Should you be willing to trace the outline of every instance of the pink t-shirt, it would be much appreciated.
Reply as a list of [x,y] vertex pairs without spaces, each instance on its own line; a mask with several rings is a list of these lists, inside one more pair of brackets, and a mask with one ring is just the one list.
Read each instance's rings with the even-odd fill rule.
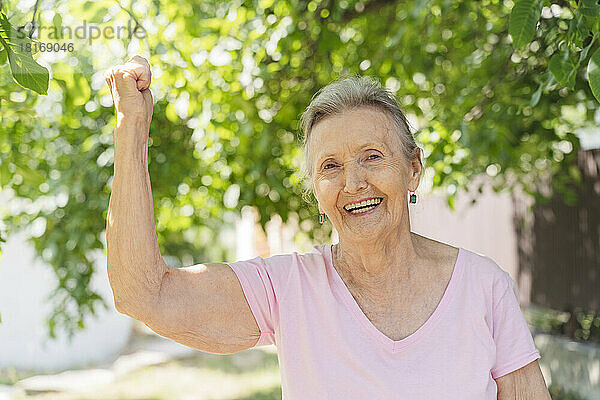
[[282,380],[282,394],[284,400],[315,399],[446,399],[497,399],[497,387],[494,379],[518,369],[540,357],[519,305],[517,290],[511,277],[490,258],[461,248],[450,281],[440,302],[432,315],[417,331],[402,340],[394,341],[379,331],[363,313],[332,264],[331,244],[314,246],[311,252],[285,254],[228,263],[236,274],[261,332],[256,346],[276,344]]

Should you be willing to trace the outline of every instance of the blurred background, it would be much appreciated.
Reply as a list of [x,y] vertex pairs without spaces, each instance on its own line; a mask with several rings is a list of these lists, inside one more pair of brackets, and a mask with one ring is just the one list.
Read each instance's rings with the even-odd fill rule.
[[316,91],[338,77],[353,74],[374,76],[395,95],[411,123],[417,144],[423,149],[425,170],[416,205],[410,205],[412,231],[489,256],[514,278],[528,323],[542,356],[540,364],[553,399],[600,399],[600,67],[598,36],[600,9],[596,1],[480,0],[205,1],[111,0],[92,1],[22,0],[0,3],[0,399],[281,399],[277,350],[269,345],[230,355],[205,354],[156,335],[144,325],[115,311],[106,273],[105,226],[113,169],[114,109],[103,71],[137,54],[147,57],[152,67],[154,106],[148,157],[160,251],[168,265],[176,267],[310,250],[314,244],[335,243],[338,237],[329,222],[319,225],[316,201],[302,200],[299,117]]

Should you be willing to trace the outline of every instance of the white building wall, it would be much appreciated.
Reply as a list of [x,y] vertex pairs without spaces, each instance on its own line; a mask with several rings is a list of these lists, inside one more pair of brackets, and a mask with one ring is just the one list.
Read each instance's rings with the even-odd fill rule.
[[57,330],[57,340],[48,338],[45,320],[52,310],[52,304],[47,298],[56,285],[57,280],[51,266],[34,257],[34,247],[26,241],[27,233],[21,232],[9,236],[7,243],[2,245],[2,255],[0,259],[0,311],[2,319],[0,326],[0,368],[14,368],[18,370],[53,371],[71,368],[110,360],[123,348],[130,336],[132,325],[131,319],[115,310],[106,270],[106,258],[103,251],[96,252],[95,273],[91,281],[91,287],[105,299],[110,309],[97,305],[97,316],[88,316],[85,321],[86,327],[74,335],[71,343],[63,330]]

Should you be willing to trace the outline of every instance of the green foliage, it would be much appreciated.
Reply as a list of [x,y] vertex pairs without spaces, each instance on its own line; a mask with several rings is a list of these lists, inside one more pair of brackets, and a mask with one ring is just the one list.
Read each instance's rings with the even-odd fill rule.
[[552,57],[549,63],[549,67],[550,71],[556,80],[563,86],[567,87],[572,90],[574,86],[575,82],[575,74],[574,63],[570,60],[568,51],[564,51],[563,53],[555,53]]
[[[557,37],[558,48],[563,49],[553,54],[548,65],[549,70],[556,81],[564,87],[573,90],[577,72],[598,34],[598,25],[600,14],[600,5],[594,0],[582,0],[579,4],[567,1],[567,7],[559,8],[562,14],[566,10],[571,19],[565,36],[564,31],[567,27],[566,21],[560,26]],[[540,0],[517,0],[511,12],[509,27],[509,32],[512,37],[514,49],[521,49],[532,41],[535,35],[538,22],[544,3],[551,4],[546,1]],[[597,75],[597,60],[592,57],[588,64],[588,78],[590,86],[595,97],[599,102]],[[530,103],[533,108],[537,104],[542,90],[542,84],[533,95]],[[592,38],[586,47],[582,49],[582,42],[588,38]],[[577,54],[579,54],[578,62],[574,62]],[[568,5],[575,6],[574,10]]]
[[600,48],[594,52],[594,53],[590,59],[587,71],[591,88],[593,93],[596,98],[600,98]]
[[7,60],[7,51],[6,51],[3,46],[0,50],[0,66],[4,64]]
[[530,43],[534,36],[536,29],[536,25],[539,19],[542,10],[543,2],[542,0],[517,0],[511,12],[509,27],[509,32],[513,38],[514,48],[519,49]]
[[576,338],[586,341],[593,341],[600,344],[600,313],[592,311],[585,311],[580,309],[575,312],[578,327],[575,333]]
[[581,396],[574,392],[565,390],[560,386],[556,384],[552,384],[548,387],[551,399],[556,400],[584,400]]
[[570,312],[562,312],[544,307],[536,306],[529,306],[526,312],[526,318],[530,324],[540,331],[555,335],[567,335],[568,327],[570,318],[574,318],[573,322],[575,326],[573,332],[569,335],[571,339],[600,343],[600,313],[592,310],[584,310],[580,308],[576,308],[572,317]]
[[[404,111],[419,123],[416,139],[424,151],[426,171],[433,176],[433,188],[447,194],[450,207],[459,192],[482,190],[471,183],[482,173],[492,178],[495,190],[512,191],[517,185],[540,201],[547,197],[538,185],[546,180],[569,201],[577,202],[575,186],[581,182],[575,158],[579,149],[578,129],[595,125],[593,115],[598,106],[597,7],[591,2],[562,1],[557,16],[538,11],[539,2],[485,0],[453,2],[444,0],[391,2],[346,0],[338,2],[285,0],[164,2],[141,0],[134,3],[103,0],[91,3],[57,0],[33,16],[37,26],[47,26],[34,41],[73,43],[74,52],[62,51],[44,59],[53,70],[45,97],[21,88],[10,63],[0,63],[0,188],[21,200],[22,207],[0,208],[0,230],[11,232],[24,227],[39,227],[32,240],[38,256],[54,268],[58,284],[50,299],[55,310],[47,320],[52,334],[59,326],[75,332],[104,301],[88,286],[94,269],[91,252],[104,250],[104,233],[113,166],[114,109],[101,73],[137,53],[148,57],[153,69],[154,118],[151,125],[148,157],[160,249],[169,266],[231,260],[235,256],[225,244],[236,214],[244,205],[257,205],[262,226],[275,214],[298,220],[302,235],[320,243],[328,239],[332,225],[319,225],[316,203],[303,203],[299,169],[302,158],[297,120],[315,92],[335,78],[351,74],[373,75],[396,95]],[[88,25],[134,27],[145,35],[78,39],[51,37],[52,28],[73,19],[72,28],[82,25],[85,18]],[[13,27],[24,25],[32,18],[3,1],[3,13]],[[530,10],[521,26],[513,14],[526,5]]]
[[36,42],[29,39],[24,33],[20,33],[11,26],[4,13],[0,12],[0,42],[3,48],[0,58],[0,66],[8,59],[10,66],[12,75],[17,83],[40,94],[47,94],[49,74],[47,69],[39,64],[33,59],[32,54],[35,48],[31,46]]

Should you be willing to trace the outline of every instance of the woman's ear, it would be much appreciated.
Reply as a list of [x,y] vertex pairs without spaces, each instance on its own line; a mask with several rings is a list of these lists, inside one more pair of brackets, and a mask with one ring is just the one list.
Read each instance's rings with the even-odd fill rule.
[[422,172],[422,168],[419,160],[415,160],[417,161],[413,161],[412,165],[413,169],[413,177],[418,180]]
[[421,159],[421,150],[422,149],[418,148],[419,150],[417,156],[417,158],[412,161],[411,162],[411,177],[410,181],[411,181],[409,186],[414,186],[415,188],[416,189],[410,191],[415,191],[419,184],[421,176],[423,171]]

